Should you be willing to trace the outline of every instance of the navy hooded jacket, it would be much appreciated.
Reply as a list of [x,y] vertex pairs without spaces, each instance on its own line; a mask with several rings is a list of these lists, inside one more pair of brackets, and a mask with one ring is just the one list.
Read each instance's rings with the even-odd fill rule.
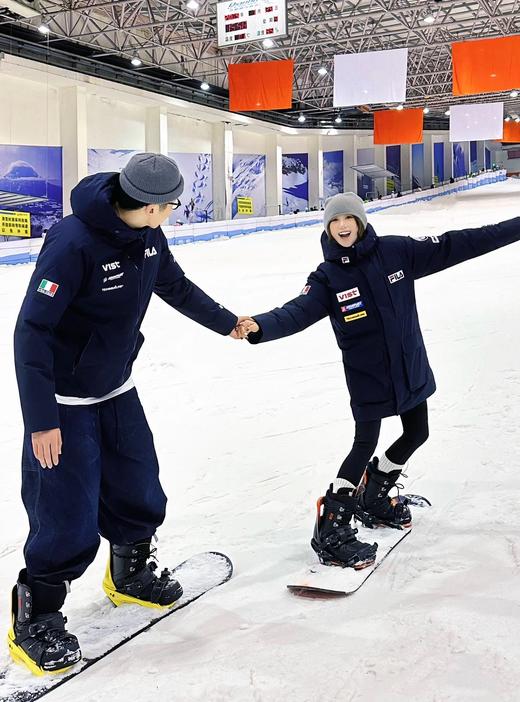
[[101,173],[84,179],[72,190],[71,201],[73,213],[51,228],[45,240],[18,317],[15,332],[15,364],[26,432],[35,432],[59,427],[58,411],[55,394],[76,397],[101,397],[120,387],[130,376],[132,365],[144,340],[139,330],[153,291],[178,311],[215,332],[226,336],[233,330],[238,318],[217,303],[189,280],[173,257],[161,228],[130,229],[116,214],[111,203],[112,190],[118,177],[118,173]]
[[329,316],[342,356],[355,421],[369,421],[407,412],[433,394],[436,388],[433,374],[428,362],[417,313],[414,286],[415,280],[520,240],[520,217],[499,224],[450,232],[437,237],[377,236],[372,226],[368,225],[365,236],[352,247],[343,247],[323,233],[322,240],[325,261],[309,277],[300,295],[282,307],[254,317],[261,330],[247,338],[252,343],[267,342],[299,332],[323,318]]

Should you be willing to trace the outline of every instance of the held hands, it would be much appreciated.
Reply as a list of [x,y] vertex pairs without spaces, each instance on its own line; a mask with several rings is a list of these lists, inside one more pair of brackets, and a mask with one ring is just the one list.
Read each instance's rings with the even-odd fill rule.
[[235,339],[242,339],[246,338],[250,332],[256,332],[259,330],[259,326],[251,317],[245,316],[240,316],[234,329],[230,334],[231,337]]
[[39,461],[42,468],[52,468],[58,464],[62,448],[62,440],[60,428],[56,428],[51,430],[35,432],[31,434],[32,442],[32,446],[35,457]]

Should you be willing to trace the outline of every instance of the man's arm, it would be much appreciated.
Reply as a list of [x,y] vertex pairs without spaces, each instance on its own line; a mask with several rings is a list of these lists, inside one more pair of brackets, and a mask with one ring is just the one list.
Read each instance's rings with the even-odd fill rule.
[[416,279],[438,272],[465,261],[485,254],[520,240],[520,216],[494,225],[489,225],[478,228],[450,231],[442,235],[417,239],[407,237],[407,250],[412,271]]
[[170,305],[186,316],[211,330],[224,335],[233,335],[238,320],[237,316],[218,303],[188,279],[170,251],[166,240],[163,235],[160,265],[158,274],[154,288],[155,293]]

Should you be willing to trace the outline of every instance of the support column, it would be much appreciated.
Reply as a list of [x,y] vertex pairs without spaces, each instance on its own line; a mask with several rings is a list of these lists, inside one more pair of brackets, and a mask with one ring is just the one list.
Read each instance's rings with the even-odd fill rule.
[[478,170],[485,168],[485,141],[477,141],[477,166]]
[[408,191],[412,189],[412,163],[411,144],[403,144],[401,147],[401,192]]
[[449,141],[449,137],[445,137],[444,142],[444,177],[445,181],[450,179],[453,175],[453,144]]
[[424,133],[424,187],[429,188],[434,181],[434,173],[433,150],[433,138],[432,134]]
[[63,210],[64,216],[71,214],[70,199],[71,190],[80,180],[88,175],[88,150],[87,127],[87,97],[86,88],[82,86],[60,88],[59,94],[60,116],[60,140],[62,145],[63,179]]
[[228,220],[232,219],[232,189],[233,167],[233,136],[231,124],[227,123],[215,123],[212,128],[212,138],[213,152],[212,156],[213,170],[213,188],[214,220]]
[[322,141],[320,135],[310,135],[307,137],[308,151],[309,196],[308,207],[319,207],[323,200],[323,154]]
[[357,162],[357,135],[353,134],[349,134],[344,137],[343,148],[344,183],[344,191],[357,193],[357,173],[352,168]]
[[[374,145],[374,163],[378,166],[384,169],[386,166],[386,147],[383,145]],[[374,189],[376,192],[376,198],[380,195],[382,196],[386,194],[386,178],[379,178],[374,180]]]
[[165,106],[155,106],[146,109],[145,136],[145,147],[146,151],[168,155],[168,132],[167,111]]
[[282,184],[282,148],[279,135],[275,133],[267,136],[266,155],[266,216],[275,216],[281,213],[283,193]]

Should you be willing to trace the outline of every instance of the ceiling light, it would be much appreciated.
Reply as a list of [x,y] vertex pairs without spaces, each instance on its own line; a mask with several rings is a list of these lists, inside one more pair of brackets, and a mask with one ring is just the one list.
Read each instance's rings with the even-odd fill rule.
[[423,108],[423,114],[428,114],[430,111],[431,110],[427,107]]
[[450,109],[446,110],[444,114],[446,115],[444,116],[450,116],[450,110],[448,110]]
[[520,123],[520,117],[516,117],[514,121],[516,122],[514,123]]
[[504,121],[507,122],[511,121],[511,117],[509,116],[507,116]]
[[304,123],[306,120],[306,119],[305,115],[301,114],[300,114],[298,118],[298,120],[300,123]]
[[206,81],[202,81],[200,85],[200,88],[205,91],[209,91],[210,90],[210,86]]
[[137,67],[141,66],[142,65],[142,61],[136,56],[132,58],[131,61],[132,66]]
[[50,29],[49,28],[46,24],[43,23],[38,26],[38,30],[41,34],[46,35],[50,33]]
[[430,25],[434,23],[436,18],[435,18],[434,14],[430,12],[423,18],[423,22]]
[[195,0],[188,0],[187,5],[186,5],[188,9],[195,11],[199,9],[199,3]]
[[267,49],[272,48],[274,45],[274,41],[270,38],[265,38],[262,43],[263,47]]
[[403,104],[399,104],[396,108],[398,111],[402,111],[404,109],[404,105]]
[[515,98],[518,97],[519,93],[517,90],[513,90],[512,92],[511,90],[510,96],[511,98]]
[[324,76],[328,74],[327,68],[326,68],[323,66],[319,68],[318,71],[317,71],[320,76]]
[[335,122],[338,124],[342,123],[342,119],[340,115],[339,115],[335,118]]

